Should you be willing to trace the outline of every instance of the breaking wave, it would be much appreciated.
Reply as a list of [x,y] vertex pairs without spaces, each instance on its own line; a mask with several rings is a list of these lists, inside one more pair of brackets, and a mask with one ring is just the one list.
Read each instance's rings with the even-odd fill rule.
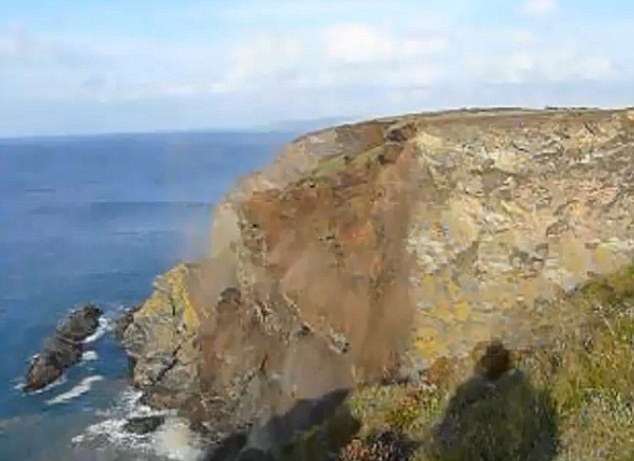
[[91,335],[85,338],[83,342],[86,344],[94,343],[98,340],[104,335],[112,328],[112,324],[110,320],[104,316],[99,317],[99,325],[96,331]]
[[[60,386],[67,382],[67,378],[64,373],[59,379],[41,389],[32,392],[30,393],[35,395],[42,394],[50,391],[50,390]],[[13,387],[16,391],[21,391],[25,383],[24,379],[21,377],[17,380],[13,382],[17,382]]]
[[[112,447],[131,453],[137,459],[145,459],[144,455],[149,457],[177,461],[199,461],[203,454],[202,440],[196,434],[190,430],[186,421],[176,416],[175,412],[156,410],[140,403],[141,393],[133,390],[126,390],[121,396],[118,403],[110,409],[96,412],[98,415],[107,418],[102,421],[86,428],[84,432],[72,438],[72,443],[77,446],[85,446],[97,449]],[[135,434],[125,431],[124,427],[128,418],[153,415],[161,415],[166,416],[165,423],[154,433],[143,435]]]
[[55,397],[46,401],[47,405],[53,405],[65,403],[82,395],[88,392],[92,388],[92,383],[103,380],[103,377],[99,375],[96,375],[85,378],[81,381],[75,386],[68,391],[58,395]]
[[91,351],[87,351],[83,352],[82,357],[82,361],[86,362],[90,361],[94,361],[98,360],[98,355],[96,351],[95,351],[89,350]]

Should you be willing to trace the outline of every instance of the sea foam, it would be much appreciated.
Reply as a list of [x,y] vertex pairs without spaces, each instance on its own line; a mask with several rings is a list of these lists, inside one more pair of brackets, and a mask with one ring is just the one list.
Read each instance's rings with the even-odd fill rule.
[[[190,430],[185,420],[177,417],[175,411],[157,410],[140,403],[141,393],[134,390],[126,390],[121,395],[118,402],[108,410],[96,412],[98,415],[107,418],[86,428],[84,432],[71,439],[75,446],[112,447],[138,454],[139,460],[142,455],[148,455],[176,461],[199,461],[204,453],[202,441],[199,436]],[[129,418],[152,415],[161,415],[166,416],[165,423],[154,433],[143,435],[135,434],[125,431],[124,426]]]
[[95,361],[98,359],[98,355],[96,351],[95,351],[89,350],[91,351],[87,351],[83,352],[82,357],[82,361]]
[[[66,375],[63,374],[59,379],[38,390],[32,392],[30,393],[35,395],[42,394],[50,391],[50,390],[60,386],[66,383],[67,381]],[[21,392],[25,384],[25,380],[21,377],[13,381],[16,383],[12,388]]]
[[92,383],[103,380],[103,377],[99,375],[93,375],[95,376],[86,377],[75,386],[68,391],[58,395],[55,397],[46,401],[47,405],[53,405],[65,403],[86,393],[92,388]]
[[99,339],[105,334],[112,328],[112,324],[108,318],[104,316],[101,316],[98,321],[99,325],[96,331],[91,335],[85,338],[83,342],[86,344],[89,344],[95,342]]

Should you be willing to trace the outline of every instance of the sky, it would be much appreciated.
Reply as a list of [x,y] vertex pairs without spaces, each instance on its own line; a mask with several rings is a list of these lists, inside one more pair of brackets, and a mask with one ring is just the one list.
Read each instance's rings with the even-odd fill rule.
[[484,106],[585,106],[622,107],[634,105],[634,3],[630,0],[363,0],[100,0],[0,0],[0,136],[16,136],[169,130],[246,128],[284,121],[331,117],[354,119],[449,108]]

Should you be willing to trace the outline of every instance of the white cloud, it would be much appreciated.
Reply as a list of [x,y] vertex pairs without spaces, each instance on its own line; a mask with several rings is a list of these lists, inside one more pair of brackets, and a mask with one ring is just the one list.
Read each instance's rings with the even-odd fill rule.
[[556,0],[525,0],[519,8],[520,13],[527,15],[537,16],[541,16],[551,14],[555,12],[558,8]]
[[174,43],[161,44],[141,41],[114,41],[102,42],[90,39],[51,37],[33,33],[19,25],[14,25],[3,32],[0,29],[0,78],[3,83],[0,87],[0,97],[21,97],[29,99],[91,101],[105,102],[224,91],[218,82],[224,63],[222,55],[215,47]]
[[442,67],[437,58],[448,47],[447,40],[441,37],[410,35],[398,36],[390,31],[372,27],[365,24],[339,24],[303,33],[262,35],[247,38],[243,43],[236,44],[232,53],[232,59],[219,84],[226,92],[254,91],[260,89],[282,88],[307,90],[321,88],[335,89],[351,85],[373,85],[390,87],[428,85],[436,82],[442,74]]
[[[278,114],[291,119],[298,113],[305,117],[342,113],[386,112],[478,103],[513,104],[531,102],[539,88],[557,88],[539,99],[539,104],[555,99],[574,101],[578,94],[599,100],[602,94],[618,95],[610,88],[634,82],[634,54],[621,45],[634,39],[634,33],[626,19],[591,23],[576,16],[553,30],[539,21],[524,21],[514,15],[476,20],[452,4],[453,18],[438,0],[432,1],[444,14],[421,10],[419,2],[388,3],[371,0],[372,8],[361,10],[361,0],[291,2],[270,2],[261,22],[258,9],[241,10],[238,4],[221,13],[201,2],[201,15],[190,15],[188,22],[200,16],[200,28],[182,36],[172,33],[158,38],[83,34],[75,30],[41,33],[17,26],[0,31],[0,105],[17,108],[43,102],[57,108],[65,103],[105,108],[118,105],[138,108],[140,120],[153,120],[152,104],[186,108],[201,102],[197,113],[201,126],[214,123],[203,117],[216,117],[224,123],[229,112],[237,120],[273,117]],[[536,0],[523,2],[517,13],[543,15],[556,11],[557,5],[554,1]],[[237,15],[222,31],[206,32],[214,16]],[[360,9],[355,16],[332,13]],[[173,123],[167,108],[163,124]],[[474,3],[459,0],[461,4],[475,10]],[[112,119],[126,120],[127,114],[120,113]],[[187,109],[182,109],[183,120],[189,122]],[[601,86],[603,93],[586,90]],[[354,22],[345,22],[345,17],[355,17]],[[583,87],[587,92],[572,91]]]
[[90,63],[89,61],[98,57],[76,46],[62,43],[56,40],[31,34],[21,25],[15,24],[9,27],[7,34],[0,36],[0,61],[6,65],[30,67],[37,66],[56,66],[71,69],[78,68]]
[[353,24],[349,25],[337,25],[327,28],[324,32],[325,49],[326,57],[332,61],[355,63],[360,63],[386,60],[392,56],[394,45],[391,39],[379,33],[369,26],[360,24]]
[[397,60],[414,59],[421,56],[437,54],[446,50],[448,45],[446,40],[441,37],[418,37],[412,36],[398,37],[387,31],[382,31],[365,24],[339,24],[327,28],[322,32],[326,58],[333,62],[360,64],[370,62],[392,61]]
[[587,55],[564,48],[547,50],[517,51],[505,55],[493,56],[486,59],[482,58],[470,60],[467,66],[468,71],[466,75],[468,81],[484,83],[554,83],[584,81],[610,81],[619,77],[615,64],[608,58],[600,56]]
[[241,41],[222,47],[206,44],[135,42],[100,42],[88,40],[62,41],[30,34],[17,27],[0,36],[0,69],[3,79],[0,95],[22,94],[31,98],[112,101],[135,100],[166,97],[192,97],[208,95],[233,95],[266,91],[315,91],[321,89],[344,91],[355,86],[373,86],[379,91],[410,91],[438,84],[475,84],[561,82],[581,80],[609,81],[620,76],[624,66],[617,66],[617,56],[605,52],[606,45],[593,49],[591,40],[582,41],[574,31],[547,36],[542,31],[509,27],[490,29],[451,27],[432,29],[404,21],[401,27],[364,23],[340,23],[279,33],[244,34]]
[[225,72],[221,86],[226,91],[251,89],[264,80],[277,79],[283,79],[296,72],[303,65],[305,45],[301,39],[275,34],[252,37],[247,42],[237,45],[232,52],[232,56],[229,69]]

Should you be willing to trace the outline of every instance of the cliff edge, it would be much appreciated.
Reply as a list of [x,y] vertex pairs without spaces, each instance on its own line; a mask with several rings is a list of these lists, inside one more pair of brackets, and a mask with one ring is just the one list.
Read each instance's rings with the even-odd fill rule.
[[[133,362],[132,380],[153,405],[178,408],[201,429],[220,435],[239,431],[288,412],[295,402],[369,384],[398,383],[420,386],[443,361],[463,359],[494,338],[513,351],[546,349],[570,331],[586,326],[590,314],[567,301],[578,288],[628,267],[634,259],[634,110],[532,110],[504,109],[408,115],[338,127],[303,136],[289,145],[269,168],[241,180],[215,209],[209,256],[203,261],[177,266],[157,279],[154,293],[134,315],[122,338]],[[266,449],[294,431],[282,428],[265,441],[253,436],[248,443]]]

